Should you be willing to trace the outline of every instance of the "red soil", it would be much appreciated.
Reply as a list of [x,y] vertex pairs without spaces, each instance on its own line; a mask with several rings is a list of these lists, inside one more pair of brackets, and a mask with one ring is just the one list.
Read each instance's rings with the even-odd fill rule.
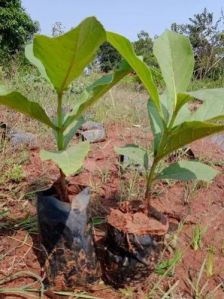
[[[173,275],[162,280],[162,285],[165,291],[177,281],[178,285],[176,290],[177,298],[193,299],[193,290],[188,280],[195,281],[209,250],[214,249],[214,262],[212,275],[208,277],[203,273],[200,283],[200,288],[207,282],[204,294],[212,290],[220,284],[224,284],[224,235],[223,231],[224,223],[224,176],[221,172],[210,185],[198,184],[195,189],[190,189],[193,185],[192,183],[186,184],[178,182],[169,185],[161,182],[156,185],[153,201],[153,206],[165,214],[169,219],[170,227],[169,232],[170,236],[175,235],[178,225],[182,220],[183,225],[175,241],[170,244],[169,249],[164,253],[162,260],[170,258],[177,248],[181,250],[183,257],[176,267]],[[114,147],[137,141],[141,145],[146,145],[151,138],[150,134],[143,135],[140,128],[127,128],[123,125],[111,124],[107,128],[107,141],[92,145],[92,149],[85,164],[84,169],[79,175],[69,178],[69,193],[73,193],[75,184],[89,185],[94,186],[92,207],[93,213],[99,216],[108,215],[109,211],[117,206],[116,198],[119,194],[120,180],[127,180],[128,175],[120,174]],[[38,234],[30,234],[15,227],[11,229],[0,229],[0,280],[20,271],[31,271],[43,277],[41,261],[41,251]],[[30,162],[25,168],[27,185],[44,178],[49,185],[57,178],[58,172],[55,166],[49,162],[41,163],[37,151],[30,151]],[[208,138],[194,143],[191,147],[196,157],[214,163],[219,170],[224,170],[223,161],[224,152],[215,145]],[[15,223],[20,219],[36,213],[32,204],[22,200],[9,204],[10,214],[6,220]],[[105,285],[100,285],[86,291],[97,297],[111,299],[123,298],[120,292],[116,291]],[[159,278],[156,274],[152,274],[140,285],[136,285],[133,290],[133,298],[143,299],[145,295]],[[191,248],[192,236],[196,223],[204,229],[201,248],[196,251]],[[1,286],[0,287],[19,287],[32,282],[34,278],[18,278]],[[219,288],[213,298],[217,299],[224,298],[223,289]],[[0,295],[0,298],[20,298],[13,295]],[[48,298],[61,298],[50,293]],[[102,172],[107,173],[108,177],[102,178]],[[144,187],[143,179],[138,182]],[[97,230],[97,233],[103,235],[103,231]],[[38,282],[31,288],[38,288]]]

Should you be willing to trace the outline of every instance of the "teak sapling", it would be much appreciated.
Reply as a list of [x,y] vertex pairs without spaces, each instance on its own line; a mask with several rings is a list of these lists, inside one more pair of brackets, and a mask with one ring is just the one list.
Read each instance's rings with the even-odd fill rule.
[[[136,55],[130,42],[123,36],[110,32],[107,33],[107,39],[118,51],[133,69],[143,84],[149,94],[149,98],[147,106],[149,119],[154,137],[153,146],[153,157],[151,163],[147,150],[134,145],[128,145],[124,147],[115,149],[119,154],[127,156],[142,166],[145,170],[146,183],[145,202],[149,212],[151,205],[150,201],[152,185],[156,180],[170,179],[175,180],[200,180],[211,181],[218,173],[218,171],[198,161],[181,160],[168,166],[161,170],[159,166],[160,162],[174,151],[185,146],[198,139],[220,132],[224,130],[224,88],[212,89],[203,89],[195,91],[187,91],[187,89],[193,74],[194,64],[194,58],[192,48],[188,38],[182,35],[168,30],[155,40],[153,50],[154,54],[157,59],[164,80],[166,85],[166,90],[160,95],[158,89],[155,84],[153,78],[150,68]],[[194,111],[190,111],[188,104],[195,99],[202,100],[202,105]]]
[[37,67],[42,76],[53,86],[56,96],[57,113],[54,119],[50,119],[43,107],[39,103],[31,101],[17,91],[9,91],[4,87],[0,85],[0,104],[4,105],[17,111],[27,115],[51,128],[56,139],[57,148],[56,152],[41,150],[40,155],[43,160],[53,160],[58,166],[61,174],[59,180],[58,196],[61,201],[69,202],[65,181],[65,176],[76,173],[82,166],[85,158],[89,150],[89,142],[82,142],[68,147],[69,143],[83,122],[82,114],[120,80],[131,71],[130,66],[123,60],[119,67],[112,73],[104,76],[85,89],[78,99],[74,104],[70,113],[64,115],[63,110],[63,101],[65,92],[68,90],[70,84],[82,74],[84,69],[94,58],[99,48],[106,40],[106,33],[103,27],[95,17],[89,17],[80,23],[77,27],[62,35],[57,37],[49,37],[41,35],[36,35],[32,44],[28,45],[25,50],[26,57],[33,65]]

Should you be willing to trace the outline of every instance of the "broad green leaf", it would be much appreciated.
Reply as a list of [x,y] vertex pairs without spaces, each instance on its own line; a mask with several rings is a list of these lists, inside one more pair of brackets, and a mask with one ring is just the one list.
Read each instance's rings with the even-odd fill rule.
[[81,142],[79,143],[74,145],[70,147],[66,150],[65,151],[53,152],[43,150],[40,152],[40,156],[42,160],[51,160],[55,162],[58,166],[64,173],[66,175],[71,175],[75,173],[82,167],[84,160],[88,153],[90,148],[90,146],[88,142]]
[[34,55],[39,59],[44,66],[47,75],[57,92],[61,93],[68,88],[69,84],[81,74],[83,70],[94,58],[98,49],[102,43],[106,41],[106,34],[104,29],[95,17],[90,17],[81,22],[78,26],[63,35],[53,38],[41,35],[36,35],[34,39],[33,46]]
[[170,105],[171,101],[169,100],[169,96],[166,91],[164,93],[160,95],[160,101],[162,109],[163,115],[164,120],[167,125],[171,117],[172,113],[172,106]]
[[173,127],[182,123],[185,121],[189,121],[192,120],[191,117],[191,112],[188,108],[187,103],[192,100],[192,96],[186,93],[182,93],[177,95],[177,102],[173,116],[175,117],[172,126]]
[[119,68],[111,74],[103,76],[103,77],[97,80],[84,91],[79,100],[75,105],[72,112],[68,115],[65,122],[63,126],[65,128],[69,125],[76,119],[80,117],[89,107],[96,103],[97,99],[98,100],[109,90],[117,83],[126,75],[131,72],[131,69],[129,65],[124,61],[122,61]]
[[169,95],[175,108],[177,94],[180,93],[185,92],[188,86],[191,79],[193,73],[194,63],[193,53],[192,48],[190,42],[188,38],[184,36],[171,31],[167,31],[155,40],[153,50],[154,54],[157,59],[162,72],[163,77],[166,84]]
[[204,89],[191,92],[188,92],[189,95],[195,98],[203,101],[203,103],[196,111],[192,113],[191,120],[204,121],[211,120],[224,119],[224,88],[219,88],[217,89]]
[[146,151],[146,150],[143,149],[138,147],[139,146],[134,145],[130,144],[132,145],[127,145],[123,147],[116,147],[115,150],[119,155],[123,155],[126,156],[137,163],[138,164],[143,167],[147,170],[148,168],[148,155]]
[[161,159],[161,158],[177,149],[194,141],[201,138],[214,134],[219,132],[224,131],[224,125],[221,125],[204,122],[197,121],[194,121],[190,122],[185,122],[177,126],[170,130],[160,147],[158,151],[158,155],[157,158]]
[[78,130],[82,125],[85,121],[86,120],[82,117],[81,116],[78,120],[74,121],[71,125],[67,127],[65,131],[63,132],[64,136],[64,146],[66,149],[69,143],[73,137],[77,132]]
[[37,103],[32,101],[30,101],[24,96],[18,92],[11,92],[6,90],[5,87],[0,86],[0,105],[4,105],[16,111],[24,114],[29,116],[34,119],[35,119],[43,123],[56,130],[57,130],[57,127],[53,124],[43,108]]
[[163,120],[158,112],[158,111],[154,104],[155,103],[150,100],[148,100],[147,109],[148,107],[148,115],[150,120],[151,128],[153,132],[154,138],[153,144],[154,150],[154,154],[158,153],[157,152],[157,149],[160,142],[161,136],[163,134],[164,130],[164,124]]
[[190,94],[183,93],[179,93],[178,95],[177,93],[177,102],[175,110],[175,113],[178,113],[183,106],[191,100],[192,100],[192,96],[188,95]]
[[160,106],[159,95],[155,84],[152,75],[151,71],[147,65],[135,54],[133,47],[130,41],[126,38],[118,34],[111,32],[107,32],[107,40],[123,57],[133,69],[144,85],[149,94],[151,98],[154,102],[158,110],[160,111]]
[[177,126],[184,122],[192,120],[191,119],[192,113],[189,108],[188,105],[183,105],[183,107],[179,110],[177,115],[175,119],[175,121],[173,127]]
[[197,110],[192,112],[189,109],[187,105],[183,105],[178,113],[177,117],[175,121],[175,125],[179,125],[185,121],[207,121],[220,120],[224,119],[224,88],[221,88],[217,89],[206,89],[189,92],[184,93],[190,97],[189,101],[193,98],[202,100],[203,102]]
[[183,160],[173,164],[162,170],[162,171],[159,175],[158,173],[157,179],[166,179],[181,180],[185,181],[186,180],[197,180],[210,181],[219,173],[216,169],[212,168],[205,164],[200,162]]
[[33,51],[33,43],[28,45],[25,48],[25,54],[26,58],[30,61],[31,64],[35,65],[38,69],[42,77],[46,79],[46,80],[50,82],[49,78],[48,77],[44,67],[40,60],[35,57]]

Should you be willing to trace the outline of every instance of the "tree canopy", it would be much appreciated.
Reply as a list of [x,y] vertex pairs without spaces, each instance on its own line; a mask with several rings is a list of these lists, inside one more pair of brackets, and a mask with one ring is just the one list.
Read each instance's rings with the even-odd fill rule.
[[189,18],[189,23],[185,24],[180,24],[174,23],[171,25],[171,29],[176,32],[181,33],[189,37],[194,51],[195,59],[196,63],[195,72],[195,77],[198,79],[203,79],[207,77],[214,79],[216,79],[224,74],[224,18],[222,14],[219,19],[215,20],[213,13],[210,12],[205,8],[202,13],[196,14],[191,18]]
[[32,39],[33,35],[39,30],[39,23],[32,20],[21,5],[21,0],[0,0],[0,56],[1,60],[6,59],[17,52],[22,50],[24,46],[28,41]]

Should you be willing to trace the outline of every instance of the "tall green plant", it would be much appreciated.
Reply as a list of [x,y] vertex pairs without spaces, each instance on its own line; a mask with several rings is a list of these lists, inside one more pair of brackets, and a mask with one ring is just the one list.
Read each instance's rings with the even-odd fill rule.
[[128,64],[123,60],[118,69],[113,73],[102,77],[86,88],[75,103],[71,112],[65,115],[63,112],[63,102],[64,94],[72,81],[78,78],[82,73],[85,67],[92,61],[96,54],[98,49],[106,40],[106,33],[103,27],[93,16],[82,21],[77,27],[58,37],[51,38],[46,36],[40,35],[35,36],[33,44],[27,46],[25,53],[30,62],[37,67],[42,76],[53,86],[56,94],[57,115],[52,120],[47,114],[44,109],[37,103],[31,101],[18,92],[6,90],[4,87],[0,87],[0,103],[24,114],[28,115],[51,128],[53,129],[57,145],[57,151],[53,152],[42,150],[40,155],[43,160],[52,160],[59,166],[61,174],[61,178],[60,182],[63,189],[63,198],[60,200],[69,201],[66,195],[65,180],[65,175],[71,175],[78,171],[81,167],[90,147],[88,142],[84,142],[68,147],[70,141],[83,121],[82,114],[131,70]]
[[[145,168],[147,185],[145,196],[148,207],[150,207],[150,194],[153,182],[159,179],[190,180],[196,179],[210,181],[219,172],[214,169],[200,162],[184,160],[174,163],[160,171],[158,165],[162,159],[176,150],[196,140],[224,130],[224,125],[222,121],[224,118],[224,88],[217,89],[201,90],[190,92],[186,91],[193,74],[194,62],[192,48],[188,38],[171,31],[165,31],[154,43],[153,51],[161,70],[166,85],[166,89],[164,93],[160,95],[156,87],[149,67],[137,57],[129,41],[123,36],[110,32],[107,33],[107,39],[119,52],[126,60],[134,70],[144,85],[149,94],[148,107],[148,114],[154,136],[153,149],[153,158],[151,166],[149,166],[149,157],[146,149],[143,149],[134,145],[129,145],[125,147],[116,149],[119,154],[124,154],[135,160]],[[191,112],[188,108],[188,103],[194,99],[199,99],[204,102],[195,112]]]

